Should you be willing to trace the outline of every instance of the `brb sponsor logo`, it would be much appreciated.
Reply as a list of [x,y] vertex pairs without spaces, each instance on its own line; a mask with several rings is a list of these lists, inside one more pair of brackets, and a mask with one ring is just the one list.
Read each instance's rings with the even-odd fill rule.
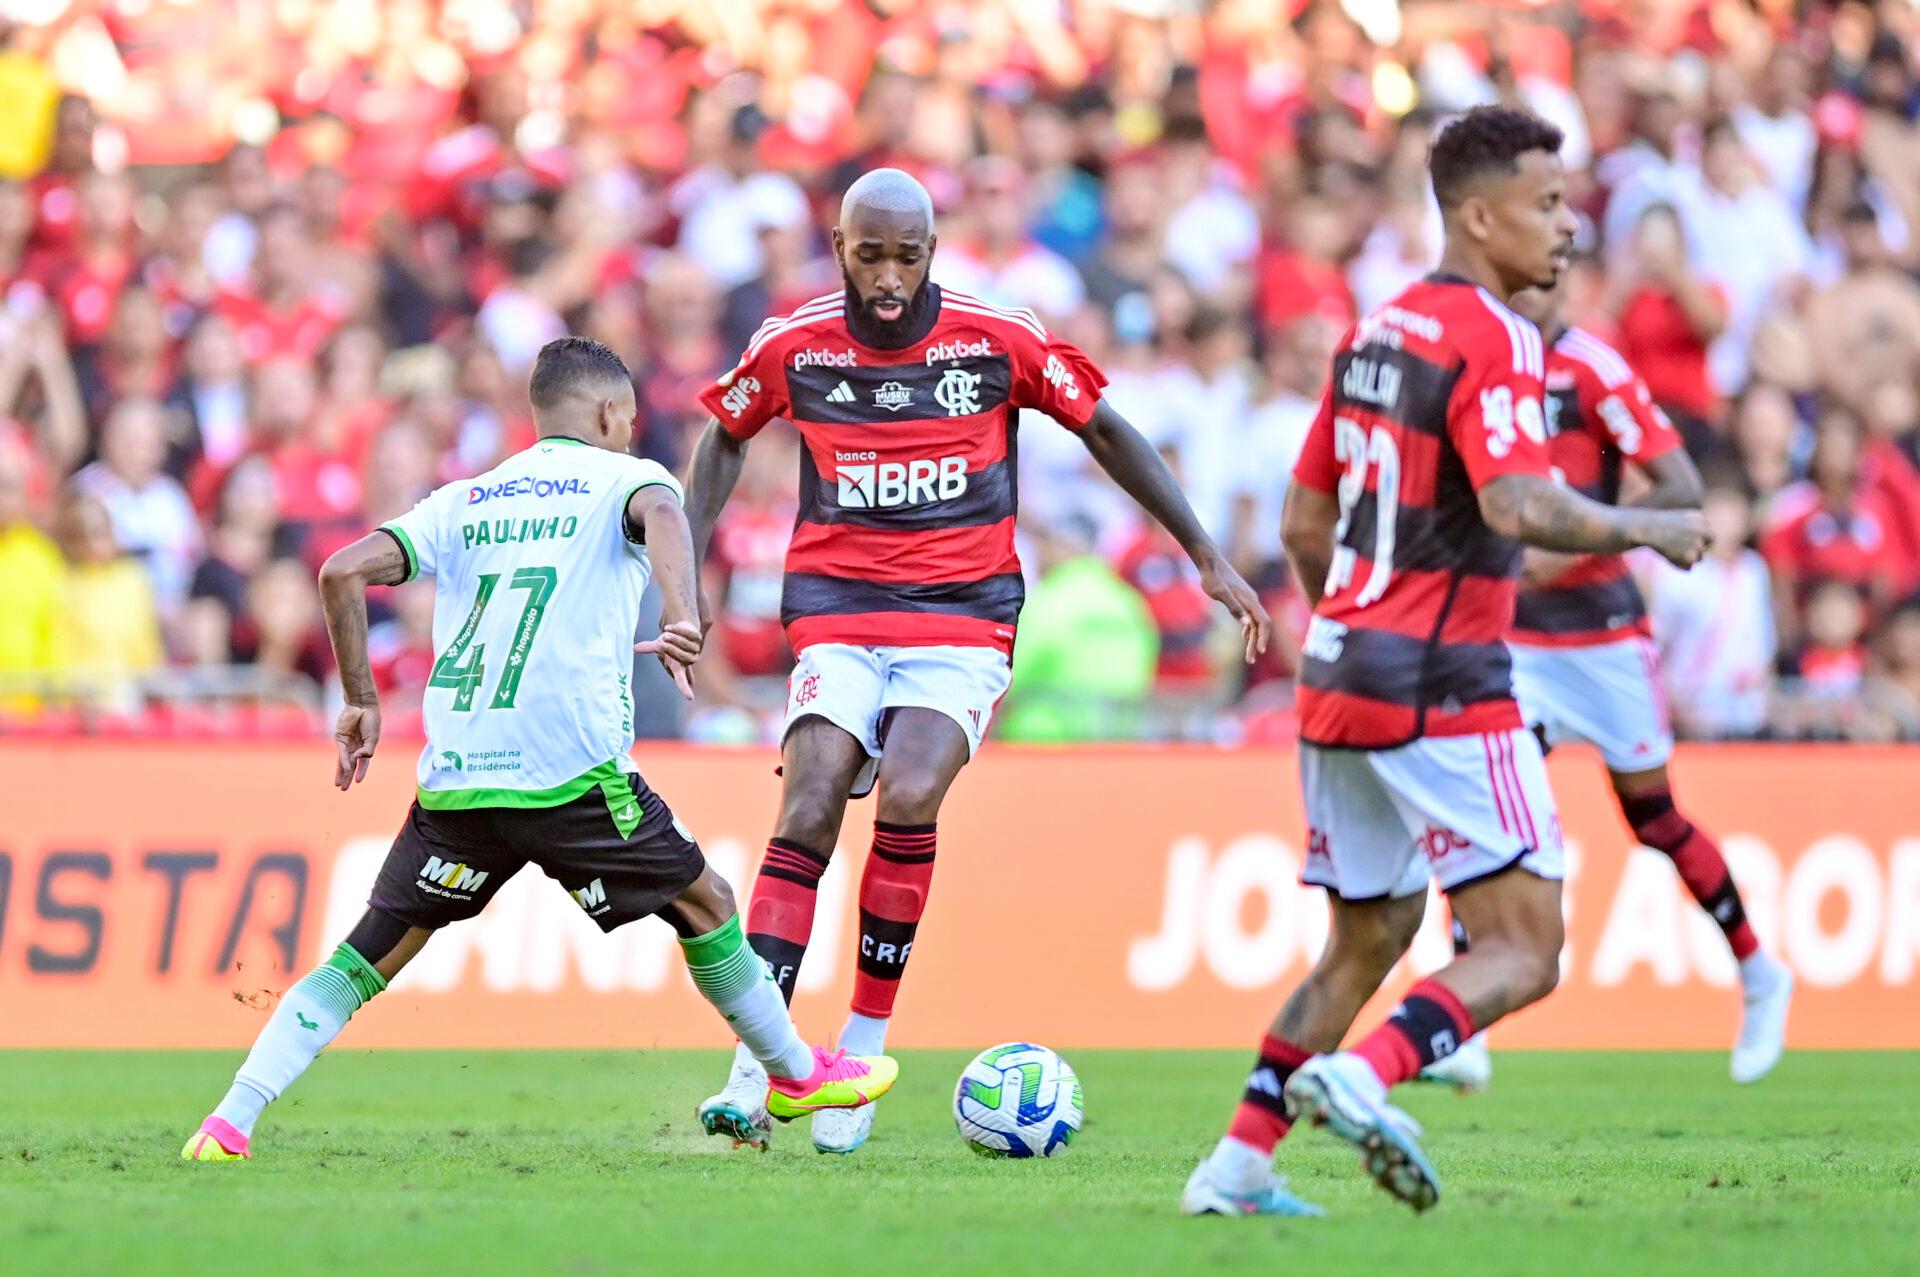
[[[923,505],[955,499],[967,491],[967,461],[964,455],[899,462],[873,463],[876,454],[869,452],[837,452],[837,502],[844,509],[882,509]],[[845,464],[851,460],[868,464]]]
[[460,862],[445,862],[435,856],[429,856],[418,876],[418,886],[427,893],[453,899],[468,899],[483,886],[489,875],[488,871],[477,871]]
[[819,350],[801,350],[794,353],[792,357],[792,367],[795,372],[810,367],[850,368],[857,365],[856,355],[850,350],[835,351]]
[[493,499],[528,495],[541,499],[560,496],[590,495],[591,489],[587,481],[577,477],[562,479],[549,479],[530,476],[522,476],[491,485],[475,485],[470,488],[466,504],[470,505],[479,504]]

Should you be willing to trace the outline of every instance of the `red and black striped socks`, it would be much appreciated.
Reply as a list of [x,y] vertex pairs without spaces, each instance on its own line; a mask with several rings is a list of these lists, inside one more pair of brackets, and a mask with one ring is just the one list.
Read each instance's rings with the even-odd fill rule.
[[936,825],[893,825],[877,821],[872,848],[864,869],[859,892],[860,931],[859,950],[851,1009],[855,1015],[883,1021],[890,1017],[899,986],[928,897],[936,850]]
[[829,856],[778,837],[771,839],[764,859],[759,869],[747,915],[747,940],[756,954],[768,964],[784,998],[791,1003],[799,971],[812,931],[820,879],[829,864]]
[[1226,1133],[1228,1137],[1270,1157],[1273,1150],[1289,1129],[1291,1121],[1286,1112],[1282,1095],[1286,1081],[1297,1068],[1311,1058],[1311,1053],[1279,1037],[1269,1034],[1264,1038],[1241,1100]]
[[1471,1014],[1453,991],[1431,978],[1416,982],[1390,1017],[1351,1049],[1366,1061],[1387,1088],[1416,1077],[1423,1068],[1449,1055],[1474,1035],[1475,1027]]
[[1654,792],[1620,799],[1622,811],[1641,843],[1669,856],[1690,894],[1721,928],[1736,960],[1744,960],[1756,952],[1760,945],[1745,915],[1744,906],[1724,857],[1716,843],[1676,809],[1671,790],[1661,789]]

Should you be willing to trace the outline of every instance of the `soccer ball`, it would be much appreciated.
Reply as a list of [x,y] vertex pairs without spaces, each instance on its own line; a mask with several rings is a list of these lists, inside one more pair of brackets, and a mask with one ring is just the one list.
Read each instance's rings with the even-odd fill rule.
[[1081,1086],[1072,1068],[1056,1053],[1036,1044],[1017,1042],[992,1047],[974,1058],[963,1070],[955,1090],[954,1111],[958,1132],[976,1154],[992,1157],[1048,1157],[1064,1151],[1081,1124],[1083,1108]]

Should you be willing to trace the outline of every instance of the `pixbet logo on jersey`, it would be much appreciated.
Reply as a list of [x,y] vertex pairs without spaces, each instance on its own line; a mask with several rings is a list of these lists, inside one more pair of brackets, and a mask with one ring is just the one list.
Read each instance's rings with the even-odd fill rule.
[[[932,459],[919,459],[906,462],[841,465],[837,468],[838,504],[843,508],[874,509],[921,505],[955,499],[968,489],[967,462],[964,454]],[[847,454],[870,458],[871,453]]]
[[941,361],[990,356],[992,352],[989,339],[982,338],[972,342],[951,342],[937,343],[927,348],[924,357],[925,365],[930,366]]
[[801,350],[794,353],[792,357],[792,369],[797,371],[810,367],[824,367],[845,368],[857,366],[856,355],[850,350],[837,351],[815,350]]

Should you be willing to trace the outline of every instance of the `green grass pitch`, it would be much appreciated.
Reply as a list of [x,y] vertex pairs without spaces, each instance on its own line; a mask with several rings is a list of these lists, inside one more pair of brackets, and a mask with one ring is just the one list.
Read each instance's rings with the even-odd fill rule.
[[1920,1272],[1920,1055],[1798,1053],[1755,1088],[1729,1084],[1720,1054],[1499,1054],[1494,1090],[1470,1099],[1422,1086],[1398,1093],[1428,1128],[1428,1148],[1447,1186],[1439,1208],[1419,1218],[1372,1188],[1344,1148],[1321,1132],[1299,1131],[1281,1150],[1296,1190],[1330,1209],[1321,1221],[1185,1219],[1174,1210],[1183,1177],[1217,1134],[1245,1076],[1246,1057],[1224,1052],[1082,1052],[1069,1055],[1085,1084],[1088,1124],[1064,1158],[1020,1163],[975,1158],[955,1136],[948,1108],[962,1053],[910,1051],[868,1148],[846,1160],[815,1155],[802,1123],[778,1130],[772,1153],[733,1152],[700,1134],[691,1109],[725,1074],[723,1052],[332,1052],[262,1121],[251,1165],[183,1165],[177,1149],[227,1083],[238,1052],[0,1052],[0,1271],[9,1274],[658,1274],[695,1275],[1104,1273],[1471,1274],[1894,1274]]

